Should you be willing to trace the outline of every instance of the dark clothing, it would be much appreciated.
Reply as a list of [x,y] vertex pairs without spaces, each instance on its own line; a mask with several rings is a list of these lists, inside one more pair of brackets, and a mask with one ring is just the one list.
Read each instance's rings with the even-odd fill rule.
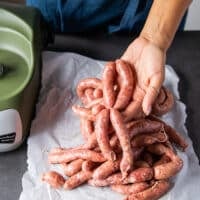
[[[27,5],[33,6],[39,8],[44,17],[49,23],[53,29],[57,32],[86,32],[98,29],[101,29],[109,33],[118,32],[132,32],[136,33],[140,32],[145,22],[152,4],[153,0],[27,0]],[[183,29],[183,22],[180,29]]]

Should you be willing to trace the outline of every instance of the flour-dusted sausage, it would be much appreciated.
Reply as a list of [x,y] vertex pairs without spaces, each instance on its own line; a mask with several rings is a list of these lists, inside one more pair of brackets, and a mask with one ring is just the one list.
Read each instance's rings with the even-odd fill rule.
[[155,179],[159,180],[162,179],[167,179],[175,175],[181,170],[183,166],[183,162],[181,158],[180,158],[169,148],[161,144],[153,144],[148,147],[148,150],[155,154],[162,155],[164,154],[171,159],[171,162],[169,162],[159,165],[154,166],[154,175]]
[[170,162],[165,163],[158,165],[154,166],[154,175],[155,179],[159,180],[162,179],[167,179],[173,176],[174,176],[182,169],[183,165],[183,161],[177,156]]
[[165,123],[164,128],[169,138],[169,140],[177,145],[184,151],[188,146],[188,145],[184,139],[181,135],[180,133],[179,133],[173,128]]
[[149,119],[156,121],[157,121],[163,124],[165,132],[166,132],[168,136],[170,141],[173,143],[174,143],[184,151],[188,146],[188,145],[184,139],[181,135],[180,133],[179,133],[173,128],[169,125],[167,124],[163,121],[156,117],[152,115],[148,117],[151,118]]
[[152,179],[153,177],[153,169],[149,167],[141,167],[139,168],[134,170],[123,180],[123,184],[134,183],[148,181]]
[[129,195],[126,199],[127,200],[157,200],[162,196],[170,189],[170,185],[169,181],[165,180],[160,180],[162,181],[157,181],[149,188],[141,192],[134,194]]
[[113,190],[119,193],[124,194],[134,194],[142,191],[148,188],[149,187],[150,187],[148,183],[144,182],[139,182],[141,183],[136,183],[125,185],[111,185],[112,190]]
[[126,177],[131,170],[133,165],[133,153],[131,147],[130,139],[127,128],[126,127],[123,121],[123,119],[120,113],[120,112],[115,109],[111,109],[110,114],[110,119],[113,126],[116,132],[116,134],[120,142],[121,147],[123,152],[122,160],[120,164],[120,169],[122,173],[124,179],[125,176]]
[[165,132],[163,131],[159,131],[159,132],[144,134],[140,134],[133,137],[131,141],[131,142],[132,147],[136,147],[149,146],[147,145],[153,144],[157,142],[163,143],[167,141],[168,139],[168,138]]
[[149,120],[147,119],[140,119],[142,120],[138,120],[133,124],[132,125],[130,129],[129,128],[129,132],[130,138],[131,138],[136,135],[143,133],[149,133],[156,132],[160,131],[163,127],[163,124],[161,122]]

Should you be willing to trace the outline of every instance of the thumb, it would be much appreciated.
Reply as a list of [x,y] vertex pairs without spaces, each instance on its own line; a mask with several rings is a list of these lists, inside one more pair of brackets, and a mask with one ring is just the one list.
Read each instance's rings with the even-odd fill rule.
[[152,76],[148,87],[146,91],[146,93],[143,100],[142,105],[143,110],[146,115],[149,115],[152,109],[152,106],[155,101],[156,97],[157,99],[158,94],[163,82],[164,78],[164,74],[161,73],[163,72],[158,72],[160,73],[157,73],[153,76]]

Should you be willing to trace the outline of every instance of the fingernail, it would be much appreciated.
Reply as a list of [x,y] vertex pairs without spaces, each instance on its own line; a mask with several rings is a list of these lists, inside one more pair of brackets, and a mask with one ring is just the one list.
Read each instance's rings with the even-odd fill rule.
[[151,107],[147,107],[146,111],[146,115],[149,115],[151,112]]

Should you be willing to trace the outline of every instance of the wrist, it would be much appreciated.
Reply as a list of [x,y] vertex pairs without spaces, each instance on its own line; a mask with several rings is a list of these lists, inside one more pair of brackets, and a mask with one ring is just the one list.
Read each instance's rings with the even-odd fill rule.
[[165,42],[162,37],[161,39],[160,36],[157,36],[155,39],[155,35],[153,36],[152,36],[149,34],[142,32],[141,33],[139,36],[139,38],[141,38],[147,42],[145,43],[148,43],[154,46],[164,53],[165,55],[169,45],[167,41],[167,38]]
[[148,30],[143,29],[141,33],[140,32],[140,37],[144,38],[145,39],[149,42],[153,44],[159,48],[164,52],[166,52],[169,47],[171,43],[171,42],[169,35],[165,32],[166,33],[162,33],[165,31],[158,31],[160,30],[154,31],[152,29],[148,29]]

